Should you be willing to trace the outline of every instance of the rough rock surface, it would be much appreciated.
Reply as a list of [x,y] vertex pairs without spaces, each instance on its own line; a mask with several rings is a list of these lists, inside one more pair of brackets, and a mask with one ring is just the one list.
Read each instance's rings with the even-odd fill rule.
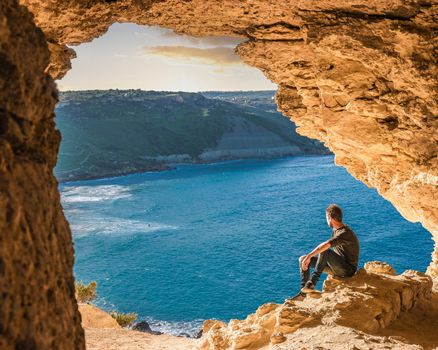
[[365,263],[364,267],[366,271],[377,274],[381,274],[396,275],[396,272],[394,268],[388,264],[383,262],[375,261],[371,261],[373,262],[369,262]]
[[[297,124],[299,133],[323,141],[336,155],[336,164],[344,166],[353,176],[374,188],[395,206],[404,217],[413,222],[420,222],[438,239],[438,153],[437,37],[438,1],[404,0],[294,1],[206,1],[202,0],[182,1],[124,0],[114,1],[80,0],[73,2],[57,0],[21,0],[35,15],[35,21],[45,32],[53,56],[48,71],[56,78],[63,76],[70,66],[69,60],[74,54],[65,46],[89,41],[102,34],[115,21],[167,27],[178,33],[193,35],[225,35],[246,37],[250,40],[239,45],[236,50],[245,62],[262,70],[267,77],[279,85],[276,101],[280,110]],[[436,248],[429,272],[438,277],[438,253]]]
[[85,345],[80,316],[76,305],[73,272],[73,248],[70,231],[62,210],[56,179],[52,173],[56,160],[60,139],[59,131],[55,130],[53,110],[56,102],[56,88],[51,78],[43,73],[49,62],[49,53],[43,33],[34,25],[31,14],[12,0],[1,0],[0,5],[0,349],[83,349]]
[[405,343],[402,338],[374,336],[351,328],[340,326],[321,326],[323,325],[311,328],[301,328],[296,332],[288,335],[283,343],[270,345],[261,349],[266,350],[347,350],[378,350],[382,349],[407,350],[423,350],[423,346]]
[[155,335],[123,328],[121,329],[95,328],[85,328],[85,334],[87,350],[195,350],[197,340],[192,338],[178,337],[166,334]]
[[[344,279],[328,278],[324,283],[323,294],[308,295],[303,301],[286,300],[284,304],[267,303],[259,307],[255,313],[250,315],[244,320],[232,320],[227,324],[219,321],[211,320],[205,321],[201,340],[198,348],[202,350],[215,349],[258,349],[270,345],[279,344],[290,340],[288,335],[301,330],[299,334],[292,337],[297,349],[302,349],[297,344],[305,345],[310,334],[319,334],[312,330],[307,336],[304,329],[319,327],[318,333],[332,328],[332,335],[330,339],[335,340],[334,333],[344,333],[338,330],[348,327],[347,333],[358,335],[362,332],[372,333],[388,326],[402,314],[411,310],[420,303],[431,300],[432,282],[430,276],[409,270],[400,275],[393,276],[384,271],[381,275],[361,268],[355,276]],[[384,346],[400,346],[399,342],[381,338],[377,341]],[[320,337],[313,340],[312,344],[319,345],[328,341],[326,337]],[[339,342],[338,346],[332,345],[329,349],[344,348],[343,342]],[[283,347],[277,347],[286,349],[290,348],[290,343]]]
[[106,312],[95,306],[91,304],[81,303],[78,305],[81,316],[82,321],[81,323],[84,328],[88,327],[89,328],[109,328],[118,329],[122,328],[112,316]]

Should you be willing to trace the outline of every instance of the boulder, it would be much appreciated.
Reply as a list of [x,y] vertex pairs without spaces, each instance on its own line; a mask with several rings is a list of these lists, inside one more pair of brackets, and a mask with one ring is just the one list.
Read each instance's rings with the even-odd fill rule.
[[152,330],[148,322],[143,320],[135,324],[132,328],[134,330],[157,335],[162,334],[164,334],[161,332]]
[[372,262],[367,262],[364,266],[364,268],[367,272],[372,273],[386,275],[396,275],[396,272],[394,268],[388,264],[383,262],[377,261],[370,261]]

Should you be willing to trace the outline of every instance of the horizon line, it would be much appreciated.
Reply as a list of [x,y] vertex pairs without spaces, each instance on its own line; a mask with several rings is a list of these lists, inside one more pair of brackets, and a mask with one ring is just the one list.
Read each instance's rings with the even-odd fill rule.
[[251,91],[255,92],[268,91],[278,91],[274,89],[251,90],[201,90],[195,91],[173,90],[147,90],[138,88],[136,89],[132,88],[128,89],[110,88],[108,89],[94,89],[72,90],[62,90],[58,89],[59,92],[76,92],[97,91],[134,91],[155,92],[182,92],[191,93],[212,92],[246,92]]

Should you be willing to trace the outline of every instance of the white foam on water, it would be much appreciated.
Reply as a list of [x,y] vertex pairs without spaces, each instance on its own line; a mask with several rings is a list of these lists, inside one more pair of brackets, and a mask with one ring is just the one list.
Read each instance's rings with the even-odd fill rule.
[[117,309],[115,305],[112,303],[108,302],[105,298],[98,295],[98,297],[93,302],[96,306],[108,312],[112,310],[116,310]]
[[103,218],[95,217],[92,218],[82,217],[80,219],[70,220],[70,225],[73,235],[78,236],[94,235],[98,234],[109,235],[122,235],[147,233],[164,230],[173,230],[178,228],[178,226],[168,225],[155,222],[145,222],[136,220],[117,218],[111,218],[107,217]]
[[[148,316],[149,317],[138,317],[132,325],[127,328],[131,328],[137,323],[144,321],[148,322],[149,325],[152,330],[176,336],[185,336],[185,334],[189,335],[190,337],[195,338],[203,326],[204,319],[196,319],[192,321],[177,321],[171,322],[158,320],[152,317]],[[117,306],[112,303],[107,301],[104,297],[98,296],[96,300],[92,302],[98,307],[108,312],[111,310],[117,310]]]
[[130,197],[129,187],[125,186],[117,185],[103,185],[99,186],[71,186],[65,187],[61,190],[62,202],[67,203],[93,202],[97,202],[120,199],[123,198]]
[[137,320],[136,323],[143,320],[147,321],[153,331],[160,331],[160,332],[177,336],[183,333],[187,334],[191,337],[195,337],[202,328],[204,320],[198,319],[191,321],[179,321],[175,322],[161,321],[155,319],[151,317],[142,318]]
[[[107,216],[102,213],[99,216],[98,211],[107,210],[107,205],[99,202],[112,201],[133,196],[130,186],[114,185],[103,185],[99,186],[69,186],[65,187],[61,190],[62,202],[65,206],[65,210],[73,235],[77,237],[100,234],[107,235],[123,235],[147,233],[164,230],[173,230],[178,228],[177,226],[162,224],[162,223],[115,217],[111,215]],[[81,203],[85,204],[90,203],[91,206],[95,206],[95,210],[82,208]]]

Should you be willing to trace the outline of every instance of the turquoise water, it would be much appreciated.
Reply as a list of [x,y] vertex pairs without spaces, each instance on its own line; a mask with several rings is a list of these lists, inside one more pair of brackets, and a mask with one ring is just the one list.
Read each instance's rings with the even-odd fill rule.
[[[63,205],[73,233],[76,257],[74,270],[76,278],[85,282],[97,280],[99,297],[96,304],[108,310],[115,309],[124,312],[136,312],[140,319],[149,320],[152,328],[175,334],[183,331],[193,335],[204,319],[214,318],[226,321],[232,318],[243,318],[266,302],[281,302],[297,290],[299,283],[298,258],[329,237],[331,232],[325,221],[325,209],[329,203],[338,203],[344,210],[344,220],[357,234],[361,242],[361,265],[368,260],[383,260],[394,266],[398,272],[411,268],[424,271],[428,265],[432,246],[431,235],[418,224],[412,224],[403,219],[393,207],[373,190],[354,179],[345,170],[333,164],[333,156],[315,156],[311,157],[295,157],[272,160],[250,160],[201,165],[185,165],[171,171],[134,174],[120,177],[60,184]],[[415,245],[409,243],[415,236]]]

